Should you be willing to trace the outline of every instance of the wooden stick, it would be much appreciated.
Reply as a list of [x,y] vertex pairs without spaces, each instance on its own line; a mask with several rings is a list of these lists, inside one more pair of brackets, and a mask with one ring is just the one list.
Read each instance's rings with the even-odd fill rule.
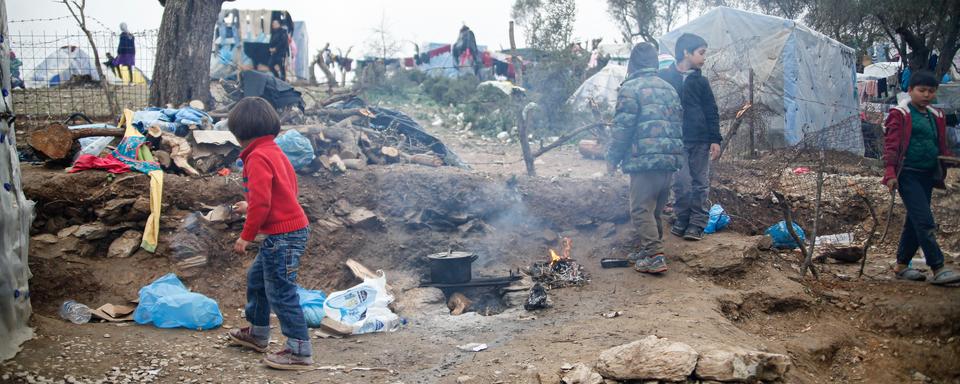
[[820,214],[821,208],[823,179],[824,165],[824,151],[820,149],[819,158],[819,163],[817,177],[817,192],[815,205],[814,222],[813,229],[808,240],[809,240],[809,249],[806,253],[803,265],[801,269],[801,278],[805,276],[806,271],[812,264],[812,258],[814,254],[817,234],[820,220]]
[[518,130],[522,155],[528,176],[536,176],[534,161],[535,156],[531,152],[529,144],[529,138],[527,133],[528,119],[527,107],[525,107],[519,112]]
[[[807,251],[803,244],[802,240],[799,237],[793,227],[793,221],[791,208],[789,203],[784,195],[775,191],[771,191],[780,202],[787,230],[791,237],[798,246],[805,261],[808,259]],[[808,264],[804,263],[812,273],[816,279],[819,279],[819,274],[812,263]]]
[[590,129],[598,127],[605,125],[605,123],[593,123],[575,129],[568,132],[559,137],[556,141],[534,152],[532,156],[535,158],[538,157],[551,150],[562,145],[571,139],[584,132]]
[[859,197],[864,201],[868,208],[873,222],[873,225],[863,247],[863,255],[861,260],[861,264],[858,277],[862,277],[863,275],[867,256],[869,249],[872,245],[873,239],[877,231],[879,224],[873,204],[867,197],[861,188],[858,192]]
[[887,235],[892,219],[892,215],[895,207],[896,195],[896,190],[890,190],[890,203],[887,211],[885,227],[881,237],[879,241],[880,244],[883,244]]

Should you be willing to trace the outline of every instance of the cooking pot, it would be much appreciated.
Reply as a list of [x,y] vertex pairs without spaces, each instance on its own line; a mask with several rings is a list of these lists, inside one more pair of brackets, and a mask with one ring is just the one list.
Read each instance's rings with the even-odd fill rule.
[[447,252],[428,255],[430,267],[430,277],[432,283],[455,284],[467,283],[472,279],[472,263],[479,257],[475,254],[467,252],[452,252]]

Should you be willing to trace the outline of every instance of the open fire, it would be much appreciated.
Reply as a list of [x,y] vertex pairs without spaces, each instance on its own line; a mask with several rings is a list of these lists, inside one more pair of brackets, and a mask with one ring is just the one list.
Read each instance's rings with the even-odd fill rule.
[[589,277],[581,265],[574,260],[571,256],[572,246],[572,240],[565,236],[561,241],[561,252],[557,253],[554,249],[549,249],[549,260],[545,262],[538,261],[533,264],[530,269],[531,275],[535,280],[542,283],[550,288],[560,288],[570,286],[581,286],[585,284],[589,281]]

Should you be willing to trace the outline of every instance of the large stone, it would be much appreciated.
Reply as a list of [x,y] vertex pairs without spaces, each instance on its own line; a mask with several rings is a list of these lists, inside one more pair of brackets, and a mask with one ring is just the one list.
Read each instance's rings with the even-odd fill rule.
[[561,382],[565,384],[603,384],[604,380],[602,376],[589,367],[582,363],[578,363],[569,371],[565,373],[561,379]]
[[142,239],[142,235],[139,231],[129,230],[124,233],[124,234],[113,241],[109,247],[108,252],[108,257],[113,258],[123,258],[131,256],[139,247]]
[[693,348],[684,343],[674,342],[651,335],[631,343],[611,348],[601,352],[597,365],[597,370],[603,377],[621,380],[630,380],[653,379],[671,381],[683,381],[693,372],[697,362],[698,354]]
[[110,230],[102,223],[98,222],[94,222],[81,225],[74,233],[76,237],[88,240],[97,240],[106,237]]
[[790,358],[784,355],[754,351],[749,351],[734,347],[718,347],[701,351],[700,357],[695,370],[697,376],[703,379],[730,382],[778,381],[782,379],[791,366]]

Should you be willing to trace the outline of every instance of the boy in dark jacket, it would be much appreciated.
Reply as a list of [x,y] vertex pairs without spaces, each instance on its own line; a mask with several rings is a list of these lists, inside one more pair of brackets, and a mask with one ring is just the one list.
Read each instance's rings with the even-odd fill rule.
[[637,271],[648,273],[663,273],[668,269],[663,252],[662,237],[661,213],[668,197],[672,174],[679,168],[682,161],[683,145],[681,138],[681,115],[679,99],[674,89],[655,75],[658,64],[657,50],[651,43],[640,43],[633,48],[628,66],[628,75],[618,91],[618,99],[613,124],[612,139],[607,156],[609,173],[613,174],[619,165],[630,177],[630,215],[639,235],[639,250],[635,266]]
[[702,37],[684,32],[677,41],[675,49],[677,64],[661,71],[660,76],[674,87],[679,94],[683,110],[682,128],[685,157],[682,169],[677,173],[673,191],[675,199],[674,212],[676,218],[670,233],[688,240],[700,240],[709,218],[707,202],[709,195],[709,167],[711,159],[716,159],[719,154],[721,138],[719,126],[719,113],[715,98],[708,80],[702,76],[701,69],[705,62],[707,43]]
[[311,342],[306,322],[299,301],[296,282],[301,257],[305,251],[309,233],[309,221],[298,201],[297,177],[290,162],[274,140],[280,131],[280,119],[273,107],[264,99],[257,97],[246,97],[238,102],[229,113],[228,127],[244,147],[240,155],[243,162],[243,183],[246,200],[237,204],[235,208],[246,215],[244,227],[234,247],[235,252],[245,256],[247,247],[259,233],[267,235],[261,244],[257,255],[248,272],[245,318],[252,326],[228,332],[231,342],[259,352],[266,352],[269,345],[271,310],[276,314],[283,334],[288,338],[282,351],[266,354],[264,364],[276,369],[299,370],[310,369],[313,363]]
[[938,159],[939,155],[950,156],[950,151],[947,144],[944,113],[929,105],[935,97],[939,82],[931,72],[919,71],[910,76],[908,92],[911,98],[891,109],[885,123],[884,153],[885,171],[882,182],[892,191],[897,189],[903,201],[907,215],[896,256],[897,264],[894,271],[898,279],[917,281],[926,281],[926,275],[911,267],[910,263],[918,248],[922,248],[926,263],[933,272],[932,284],[943,285],[960,282],[960,275],[945,267],[943,254],[935,238],[937,228],[930,206],[933,187],[944,188],[945,168]]

